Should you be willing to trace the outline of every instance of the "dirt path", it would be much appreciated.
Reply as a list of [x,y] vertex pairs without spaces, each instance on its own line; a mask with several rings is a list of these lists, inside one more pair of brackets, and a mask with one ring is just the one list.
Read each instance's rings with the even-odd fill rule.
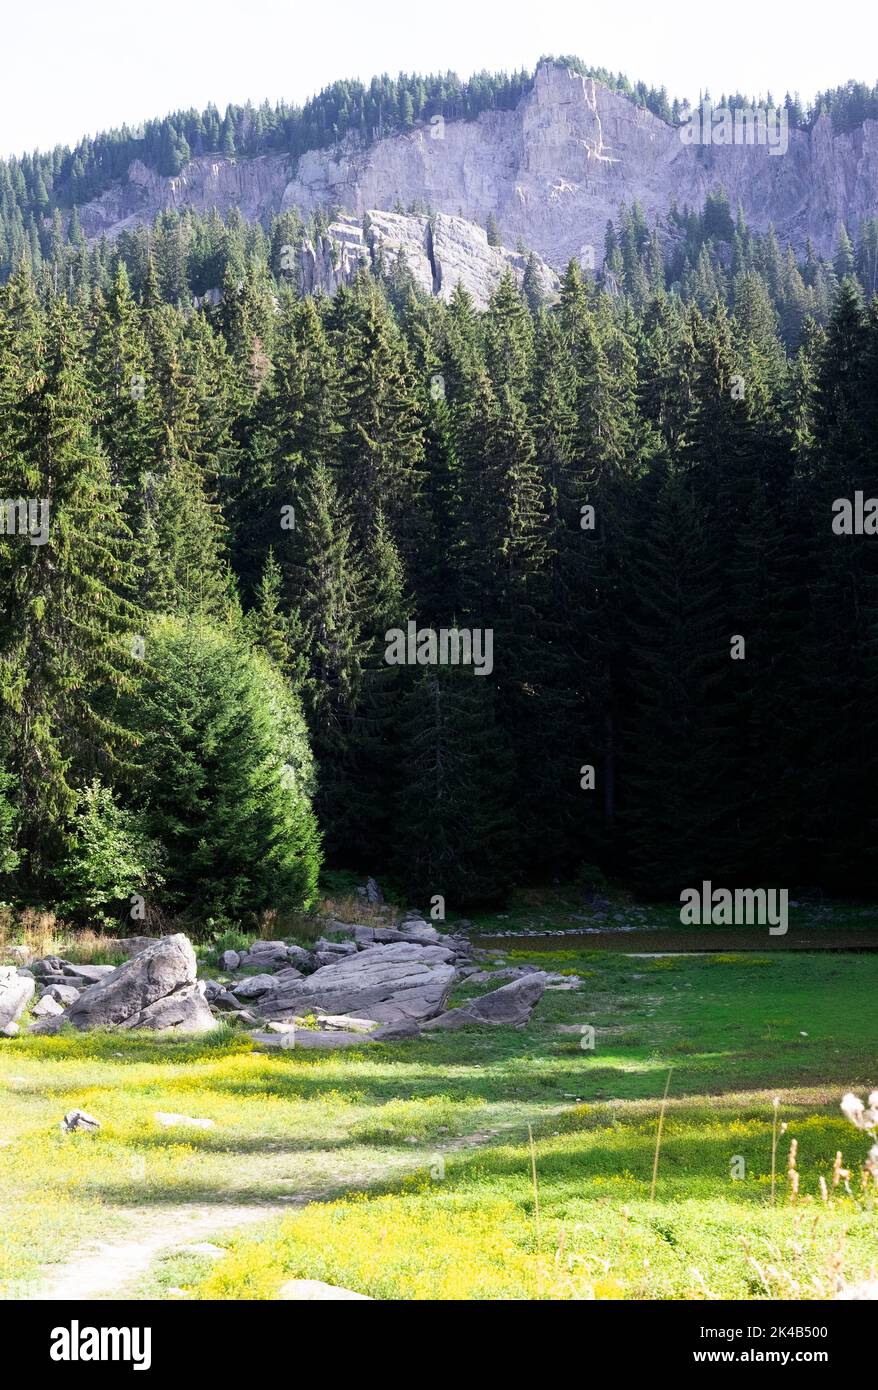
[[[245,1226],[286,1214],[312,1201],[337,1199],[344,1191],[368,1189],[376,1177],[376,1172],[339,1173],[335,1183],[321,1190],[312,1188],[292,1194],[283,1201],[271,1200],[249,1204],[197,1203],[127,1208],[125,1214],[131,1224],[128,1239],[97,1242],[55,1266],[46,1266],[29,1299],[48,1301],[88,1301],[136,1296],[137,1288],[157,1258],[211,1237],[218,1239]],[[518,1119],[444,1141],[440,1150],[448,1154],[486,1146],[523,1134],[528,1116]],[[433,1147],[399,1157],[393,1165],[396,1177],[432,1165],[437,1152]],[[530,1117],[535,1120],[568,1109],[567,1104],[544,1108]],[[388,1166],[385,1158],[381,1168],[381,1179],[387,1179]]]
[[120,1296],[123,1290],[146,1274],[156,1256],[205,1239],[289,1212],[294,1203],[265,1203],[249,1205],[210,1205],[188,1204],[159,1208],[132,1208],[129,1213],[138,1237],[114,1243],[102,1241],[54,1269],[50,1266],[44,1270],[44,1282],[31,1298],[52,1301],[87,1301]]

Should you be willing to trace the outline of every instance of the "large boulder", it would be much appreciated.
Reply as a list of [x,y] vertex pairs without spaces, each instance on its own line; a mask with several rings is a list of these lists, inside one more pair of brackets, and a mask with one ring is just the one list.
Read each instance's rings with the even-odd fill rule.
[[15,966],[2,966],[0,970],[0,1030],[16,1023],[34,994],[35,986],[34,978],[28,974],[19,974]]
[[132,1029],[174,1030],[189,1033],[204,1033],[216,1027],[216,1022],[197,981],[159,999],[123,1022],[122,1027]]
[[275,976],[265,973],[244,978],[234,984],[234,992],[237,998],[251,999],[263,994],[275,987]]
[[272,941],[258,940],[253,942],[247,952],[239,957],[238,968],[256,968],[262,971],[270,971],[287,965],[289,960],[287,946],[283,941],[277,940]]
[[479,998],[469,1001],[460,1007],[442,1014],[421,1025],[424,1030],[447,1029],[452,1030],[468,1026],[491,1025],[522,1028],[526,1025],[547,984],[547,976],[542,972],[533,972]]
[[71,986],[60,984],[51,984],[44,991],[42,997],[49,997],[65,1007],[71,1004],[80,996],[81,990]]
[[351,1014],[381,1023],[428,1019],[442,1010],[456,973],[452,962],[452,952],[441,946],[422,946],[412,943],[400,942],[382,946],[376,945],[322,967],[309,976],[273,990],[259,998],[258,1011],[267,1019],[292,1020],[295,1016],[310,1013]]
[[196,960],[191,944],[183,934],[175,934],[156,940],[151,946],[84,990],[69,1008],[66,1018],[76,1028],[84,1030],[121,1025],[130,1028],[176,1028],[182,1031],[204,1031],[214,1024],[204,996],[196,985]]

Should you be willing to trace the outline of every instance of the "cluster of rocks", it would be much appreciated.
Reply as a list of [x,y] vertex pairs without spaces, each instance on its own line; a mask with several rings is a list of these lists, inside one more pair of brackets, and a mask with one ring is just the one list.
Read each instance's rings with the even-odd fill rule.
[[[230,980],[207,982],[208,997],[215,1007],[235,1009],[244,1003],[248,1013],[268,1028],[256,1036],[267,1045],[285,1046],[294,1032],[296,1046],[328,1047],[417,1036],[423,1027],[443,1016],[450,989],[471,963],[472,947],[463,936],[441,935],[422,918],[410,917],[397,927],[378,927],[330,921],[327,931],[310,952],[278,942],[257,941],[243,957],[227,951],[219,963]],[[240,972],[255,969],[259,972],[241,977]]]
[[[20,1030],[18,1020],[36,995],[30,1032],[55,1033],[65,1022],[80,1030],[111,1027],[199,1033],[214,1027],[218,1019],[237,1019],[269,1046],[338,1046],[419,1036],[423,1032],[482,1024],[524,1027],[545,988],[573,988],[579,981],[546,973],[531,965],[487,973],[473,963],[473,948],[464,935],[442,935],[422,918],[411,915],[398,926],[384,927],[329,921],[326,933],[310,950],[279,940],[256,940],[246,952],[225,951],[219,961],[221,978],[198,981],[195,952],[182,933],[156,939],[134,938],[115,944],[131,953],[123,965],[78,965],[58,957],[46,957],[25,967],[0,967],[0,1035],[13,1036]],[[451,1011],[446,1006],[451,987],[458,981],[486,984],[504,980],[500,987]]]
[[18,1020],[35,994],[39,996],[31,1011],[33,1020],[28,1031],[40,1034],[57,1032],[64,1022],[82,1031],[110,1027],[203,1032],[216,1026],[202,986],[197,980],[197,961],[191,944],[182,933],[156,939],[130,938],[114,942],[114,949],[131,951],[130,959],[120,965],[80,965],[52,955],[32,962],[28,967],[0,967],[0,1030],[7,1038],[19,1032]]

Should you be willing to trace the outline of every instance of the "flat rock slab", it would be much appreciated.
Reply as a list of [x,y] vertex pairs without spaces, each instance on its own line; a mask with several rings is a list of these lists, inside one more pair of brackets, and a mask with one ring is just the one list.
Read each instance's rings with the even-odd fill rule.
[[442,945],[443,939],[437,930],[423,921],[411,921],[398,928],[374,928],[366,926],[355,927],[356,940],[358,944],[363,945],[372,943],[385,944],[400,942],[412,942],[424,945]]
[[82,989],[62,984],[50,984],[44,991],[42,998],[48,997],[58,1002],[66,1007],[73,1003],[80,995]]
[[456,974],[452,961],[454,953],[442,946],[397,942],[382,946],[375,945],[320,968],[310,976],[264,995],[259,999],[258,1010],[265,1018],[287,1020],[307,1013],[349,1014],[383,1023],[427,1019],[441,1011]]
[[409,1019],[393,1023],[384,1024],[371,1034],[371,1041],[380,1042],[400,1041],[420,1037],[420,1026],[413,1020]]
[[66,963],[66,976],[91,984],[98,982],[110,976],[118,968],[111,965],[97,965]]
[[364,1046],[372,1042],[370,1034],[340,1031],[325,1031],[301,1028],[294,1028],[281,1033],[256,1030],[250,1032],[249,1036],[261,1046],[279,1050],[292,1050],[300,1048],[319,1050],[330,1050]]
[[367,1018],[360,1018],[350,1015],[340,1015],[318,1014],[317,1021],[320,1028],[332,1031],[342,1031],[368,1033],[374,1030],[378,1025],[374,1020]]
[[320,1301],[355,1300],[374,1301],[368,1296],[337,1286],[333,1286],[317,1280],[300,1280],[287,1281],[276,1294],[278,1300],[299,1301]]
[[190,1117],[185,1115],[169,1112],[155,1112],[154,1117],[155,1121],[164,1128],[181,1127],[186,1127],[204,1129],[210,1129],[215,1127],[215,1122],[208,1118]]

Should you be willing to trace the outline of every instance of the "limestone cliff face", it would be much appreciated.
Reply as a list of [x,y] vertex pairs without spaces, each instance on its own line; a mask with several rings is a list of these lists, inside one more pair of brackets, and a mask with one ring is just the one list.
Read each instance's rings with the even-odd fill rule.
[[213,154],[192,160],[178,177],[163,177],[136,160],[129,166],[127,182],[109,190],[80,209],[81,226],[87,237],[115,236],[123,230],[151,220],[162,210],[186,207],[205,213],[215,206],[222,214],[237,205],[245,219],[268,221],[279,209],[290,175],[290,162],[286,157],[273,155],[237,160]]
[[749,224],[764,232],[772,222],[782,239],[801,249],[808,235],[824,254],[833,250],[840,220],[853,229],[861,217],[878,213],[878,122],[868,121],[853,133],[834,136],[830,118],[820,118],[812,132],[790,131],[787,152],[772,154],[766,146],[684,145],[677,129],[592,80],[548,63],[538,70],[533,89],[512,112],[486,113],[473,122],[455,122],[386,139],[365,150],[314,151],[304,155],[284,193],[284,205],[308,209],[334,202],[354,212],[421,199],[430,206],[481,223],[493,212],[507,244],[520,238],[557,269],[590,245],[599,266],[607,220],[617,216],[620,202],[639,200],[649,218],[664,217],[673,201],[700,208],[708,191],[723,183],[734,208],[740,200]]
[[[135,162],[125,185],[109,191],[80,211],[86,235],[113,234],[170,206],[240,208],[245,217],[263,219],[293,205],[305,214],[319,207],[341,207],[350,215],[351,238],[365,211],[376,213],[419,200],[445,217],[447,266],[454,264],[454,241],[466,240],[460,221],[483,225],[490,212],[497,218],[505,244],[514,246],[519,238],[557,270],[589,246],[599,267],[606,222],[617,215],[620,202],[639,200],[649,218],[664,216],[673,200],[700,208],[708,191],[722,182],[734,207],[740,200],[749,224],[761,231],[773,223],[782,239],[801,249],[808,235],[823,254],[832,251],[840,220],[853,229],[862,216],[878,214],[878,122],[870,121],[849,134],[833,135],[830,119],[821,118],[810,133],[790,131],[788,152],[774,155],[764,146],[685,145],[677,130],[619,95],[564,68],[547,63],[538,70],[533,87],[513,111],[483,113],[476,121],[440,122],[363,147],[352,143],[304,154],[295,165],[279,154],[235,161],[215,155],[193,160],[178,178],[162,178]],[[407,229],[396,225],[385,234],[403,239],[413,252],[423,241],[423,219],[414,218]],[[470,270],[477,280],[490,276],[490,260]]]
[[[504,248],[489,246],[485,230],[461,218],[438,214],[432,218],[370,209],[363,220],[346,215],[334,221],[315,243],[306,238],[300,256],[300,285],[305,294],[318,289],[331,294],[342,284],[352,279],[363,264],[375,269],[380,262],[389,271],[401,254],[419,289],[448,301],[456,285],[462,284],[480,308],[486,304],[507,268],[521,284],[527,258]],[[558,290],[558,276],[541,261],[536,264],[543,297],[551,300]]]

